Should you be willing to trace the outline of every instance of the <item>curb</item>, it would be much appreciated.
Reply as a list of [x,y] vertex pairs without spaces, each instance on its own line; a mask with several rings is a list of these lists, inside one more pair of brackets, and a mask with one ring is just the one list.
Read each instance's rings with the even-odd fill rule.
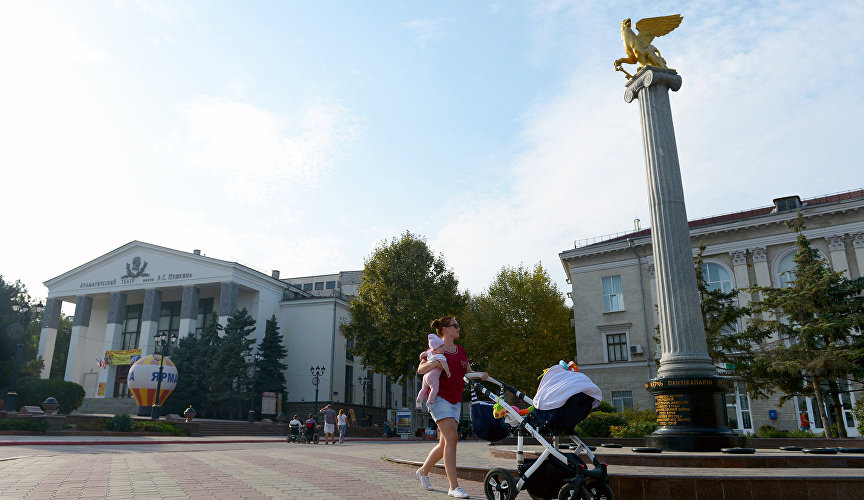
[[[285,438],[271,438],[269,439],[232,439],[210,440],[155,440],[151,441],[139,440],[93,440],[71,441],[0,441],[0,446],[83,446],[106,445],[150,445],[173,444],[221,444],[244,443],[270,443],[285,442]],[[344,441],[349,442],[380,441],[384,442],[389,441],[382,438],[360,438],[350,439]],[[392,440],[391,442],[402,442],[400,441]]]

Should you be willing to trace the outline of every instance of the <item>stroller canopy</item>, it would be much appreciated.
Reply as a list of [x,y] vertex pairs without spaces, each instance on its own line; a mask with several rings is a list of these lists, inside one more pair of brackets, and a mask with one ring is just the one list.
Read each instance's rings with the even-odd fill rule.
[[571,396],[579,393],[583,393],[594,398],[593,408],[597,407],[602,399],[602,390],[584,374],[567,370],[559,365],[554,365],[547,370],[542,378],[535,396],[533,400],[535,409],[546,410],[557,409],[564,405]]

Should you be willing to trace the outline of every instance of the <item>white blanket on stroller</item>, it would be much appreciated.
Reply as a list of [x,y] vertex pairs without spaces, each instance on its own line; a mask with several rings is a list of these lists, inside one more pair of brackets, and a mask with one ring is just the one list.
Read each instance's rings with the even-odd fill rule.
[[602,391],[584,374],[567,370],[558,364],[549,368],[541,380],[536,394],[533,399],[534,407],[540,410],[549,410],[559,408],[572,396],[579,393],[585,393],[595,399],[592,408],[597,407],[602,399]]

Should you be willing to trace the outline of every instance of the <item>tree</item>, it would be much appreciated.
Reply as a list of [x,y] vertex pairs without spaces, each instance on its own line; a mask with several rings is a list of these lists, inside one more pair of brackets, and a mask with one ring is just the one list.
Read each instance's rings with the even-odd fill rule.
[[192,405],[200,416],[218,417],[220,401],[216,401],[214,389],[227,374],[215,362],[222,340],[220,333],[223,329],[215,315],[200,333],[191,333],[179,340],[177,348],[172,351],[171,358],[178,371],[178,383],[172,395],[165,403],[166,411],[170,413],[182,413],[188,405]]
[[[258,348],[261,359],[256,362],[255,392],[253,398],[259,402],[263,391],[284,393],[286,389],[286,380],[284,372],[287,366],[283,361],[287,355],[287,350],[283,343],[283,337],[279,330],[278,321],[274,315],[266,321],[265,333]],[[276,411],[281,413],[281,407]]]
[[[19,280],[12,283],[6,281],[0,274],[0,390],[4,396],[11,385],[16,355],[16,345],[20,343],[24,346],[22,350],[21,364],[19,368],[19,379],[26,376],[39,376],[43,365],[42,359],[37,359],[38,342],[41,329],[41,316],[36,313],[34,307],[36,303],[29,295],[25,286]],[[9,335],[10,327],[15,329],[14,325],[20,324],[22,318],[12,308],[13,302],[26,303],[29,307],[30,320],[26,328],[17,338],[13,338]]]
[[419,353],[428,348],[427,334],[431,333],[429,325],[433,319],[446,315],[458,315],[464,310],[465,298],[457,292],[458,283],[452,271],[447,268],[442,256],[434,257],[425,240],[407,231],[389,243],[382,242],[365,262],[362,280],[357,298],[349,304],[350,322],[341,326],[342,335],[355,343],[350,353],[361,358],[363,367],[388,376],[396,382],[412,377],[419,362]]
[[229,317],[224,328],[224,336],[219,343],[219,348],[216,354],[216,363],[223,376],[214,377],[213,396],[216,401],[221,403],[222,410],[233,416],[236,408],[238,418],[242,417],[244,413],[243,408],[249,400],[251,387],[250,370],[252,366],[247,359],[251,353],[255,341],[251,336],[255,329],[255,321],[245,308],[236,311]]
[[575,359],[576,349],[574,332],[571,325],[572,309],[565,304],[565,298],[539,262],[533,269],[503,267],[486,292],[470,298],[468,310],[464,320],[465,330],[464,341],[472,359],[472,367],[477,370],[484,369],[503,381],[530,393],[538,382],[538,375],[545,369],[561,360]]
[[827,387],[834,401],[834,419],[842,436],[846,434],[840,408],[839,389],[835,381],[839,378],[861,378],[862,329],[864,329],[864,277],[849,280],[843,273],[833,271],[817,250],[813,249],[803,233],[805,226],[801,213],[788,226],[797,234],[794,275],[788,287],[780,288],[753,286],[750,291],[759,293],[762,299],[751,305],[754,315],[749,326],[753,339],[763,338],[748,370],[755,383],[752,390],[748,386],[748,392],[772,392],[775,388],[785,392],[784,400],[798,394],[811,395],[815,398],[827,432],[829,420],[825,410],[823,392]]

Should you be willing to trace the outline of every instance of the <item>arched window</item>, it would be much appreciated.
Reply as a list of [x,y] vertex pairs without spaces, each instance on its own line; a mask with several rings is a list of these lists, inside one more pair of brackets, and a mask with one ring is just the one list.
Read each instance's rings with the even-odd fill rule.
[[791,282],[795,280],[795,271],[796,265],[794,259],[796,252],[793,251],[788,253],[779,260],[776,266],[776,275],[778,288],[785,288],[790,286]]
[[702,271],[704,279],[709,290],[720,290],[723,292],[728,293],[732,291],[732,280],[729,272],[722,266],[718,264],[710,262],[702,264]]

